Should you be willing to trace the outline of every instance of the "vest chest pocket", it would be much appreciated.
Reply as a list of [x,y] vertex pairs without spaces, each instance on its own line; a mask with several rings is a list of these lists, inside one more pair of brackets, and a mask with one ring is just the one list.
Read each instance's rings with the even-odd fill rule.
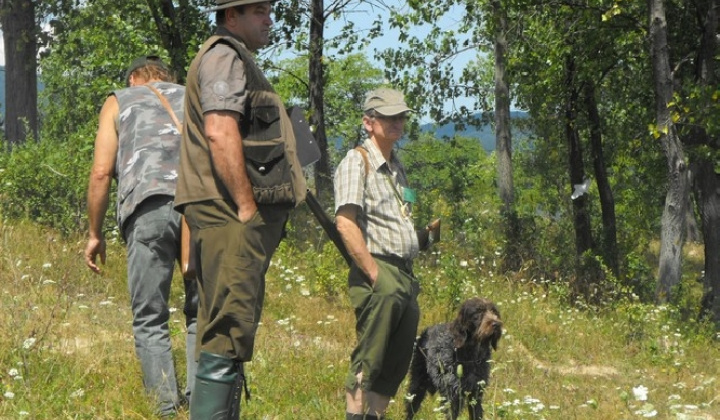
[[245,163],[248,176],[253,186],[253,192],[255,200],[258,204],[294,204],[294,198],[290,165],[286,158],[284,142],[267,142],[259,143],[245,140],[243,149],[245,156]]
[[281,136],[280,111],[278,107],[274,105],[268,105],[260,106],[254,105],[251,110],[251,117],[247,129],[247,134],[246,138],[250,140],[270,140],[279,138]]

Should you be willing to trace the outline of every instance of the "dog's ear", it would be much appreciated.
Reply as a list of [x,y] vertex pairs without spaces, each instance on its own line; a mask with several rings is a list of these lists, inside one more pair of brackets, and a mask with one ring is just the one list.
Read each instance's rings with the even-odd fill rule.
[[476,310],[471,300],[467,300],[460,308],[456,319],[452,322],[451,329],[454,347],[459,348],[463,347],[471,334],[472,326],[472,317]]
[[497,328],[492,336],[490,340],[490,343],[493,349],[493,350],[497,350],[497,346],[500,339],[502,335],[502,328]]
[[453,342],[453,346],[457,349],[463,347],[467,339],[467,333],[466,328],[462,325],[460,317],[457,317],[451,324],[450,328],[452,336]]

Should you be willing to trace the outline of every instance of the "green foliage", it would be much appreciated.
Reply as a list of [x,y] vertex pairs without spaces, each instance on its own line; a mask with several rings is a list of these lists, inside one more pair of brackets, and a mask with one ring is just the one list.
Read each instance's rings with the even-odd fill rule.
[[52,227],[66,234],[85,229],[86,214],[85,210],[87,177],[92,154],[92,136],[88,133],[77,133],[72,140],[64,143],[51,140],[33,141],[14,147],[12,151],[0,154],[0,198],[0,213],[3,219],[27,219],[46,226]]
[[[344,57],[327,58],[323,61],[326,65],[326,80],[324,101],[325,123],[331,161],[335,162],[343,156],[341,152],[353,147],[360,140],[366,138],[361,126],[362,105],[367,92],[382,84],[382,71],[373,66],[364,54],[352,54]],[[280,61],[270,78],[276,91],[287,103],[307,109],[309,105],[310,89],[307,70],[308,64],[307,55]]]
[[[487,30],[486,17],[489,13],[488,3],[479,3],[471,0],[434,3],[411,1],[405,6],[391,9],[390,28],[399,32],[399,41],[404,44],[404,48],[387,48],[379,55],[385,61],[387,79],[406,93],[413,108],[426,111],[433,120],[441,123],[466,119],[473,120],[477,111],[487,111],[492,95],[492,80],[489,72],[482,70],[489,63],[482,58],[490,51]],[[455,106],[454,99],[474,98],[472,109],[465,106]],[[459,57],[468,58],[471,64],[462,69],[454,68]]]
[[445,223],[444,227],[457,235],[464,236],[468,242],[477,243],[482,230],[492,224],[492,214],[497,204],[493,182],[495,175],[494,159],[486,153],[479,142],[475,139],[458,137],[448,140],[438,140],[428,135],[424,135],[416,141],[411,141],[402,146],[400,156],[408,172],[409,183],[419,192],[418,202],[414,210],[415,218],[421,226],[437,217],[441,217]]
[[[307,239],[307,236],[316,236],[316,232],[308,232],[305,240],[299,239],[303,234],[297,235],[295,239],[283,241],[278,249],[276,254],[284,256],[277,264],[288,266],[278,275],[279,279],[283,281],[284,289],[289,292],[299,290],[302,295],[313,295],[331,299],[343,295],[347,285],[347,278],[346,263],[332,241],[321,235],[316,242]],[[288,260],[293,261],[291,266]]]
[[162,49],[160,40],[144,1],[135,0],[128,2],[100,1],[87,3],[84,7],[79,7],[53,21],[57,34],[40,61],[41,79],[45,86],[42,95],[44,121],[43,136],[62,141],[75,135],[78,129],[83,130],[96,123],[97,115],[105,98],[112,90],[125,87],[125,72],[130,62],[138,56],[145,54],[156,54],[166,59],[168,54]]

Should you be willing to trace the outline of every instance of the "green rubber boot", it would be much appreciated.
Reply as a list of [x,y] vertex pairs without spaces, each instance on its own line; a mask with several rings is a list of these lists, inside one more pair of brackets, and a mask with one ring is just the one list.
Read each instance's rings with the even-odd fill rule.
[[238,420],[240,411],[240,393],[244,380],[242,369],[242,364],[232,359],[219,355],[201,351],[198,362],[195,384],[190,406],[190,420]]

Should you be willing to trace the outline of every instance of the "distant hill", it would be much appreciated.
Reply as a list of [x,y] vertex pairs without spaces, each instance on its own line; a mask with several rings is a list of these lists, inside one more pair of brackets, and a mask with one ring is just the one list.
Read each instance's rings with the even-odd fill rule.
[[[485,125],[479,128],[472,126],[467,126],[464,130],[456,131],[454,123],[450,123],[439,126],[431,123],[421,125],[420,129],[424,132],[433,132],[437,138],[451,138],[457,135],[460,136],[479,139],[486,151],[490,152],[495,149],[495,134],[493,128],[489,125]],[[511,119],[516,119],[527,118],[528,114],[523,111],[511,111]]]

